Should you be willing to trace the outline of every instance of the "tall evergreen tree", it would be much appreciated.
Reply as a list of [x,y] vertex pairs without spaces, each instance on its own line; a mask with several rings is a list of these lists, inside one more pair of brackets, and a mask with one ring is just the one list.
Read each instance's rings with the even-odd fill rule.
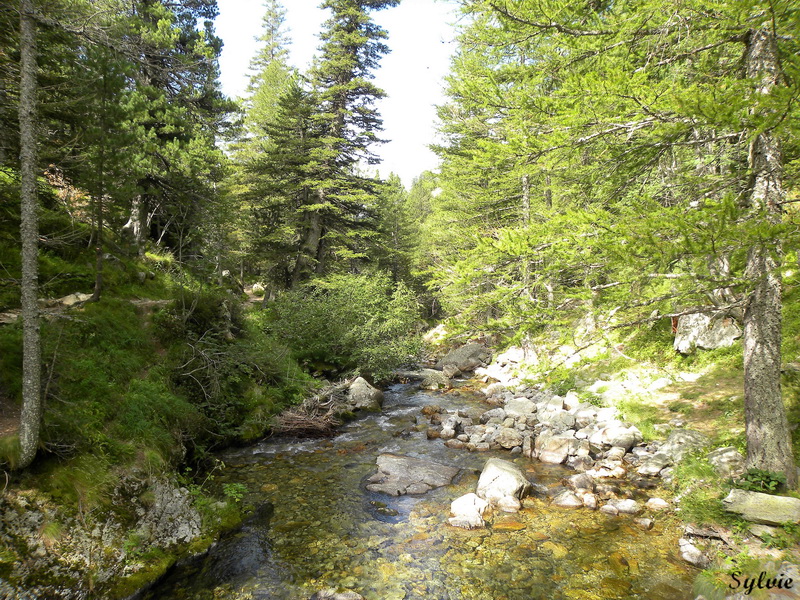
[[359,241],[370,224],[377,191],[377,181],[358,173],[358,163],[376,164],[378,159],[371,150],[371,145],[377,143],[382,124],[375,102],[386,94],[371,82],[381,56],[389,51],[385,41],[387,32],[373,22],[368,12],[396,6],[400,0],[327,0],[320,6],[331,10],[331,16],[324,24],[320,57],[312,69],[311,76],[319,107],[317,118],[322,132],[322,144],[312,155],[319,168],[312,201],[303,208],[307,216],[293,276],[295,284],[312,273],[327,271],[326,259],[335,254],[344,260],[361,257]]
[[[472,213],[498,217],[493,227],[479,226],[476,233],[491,236],[488,243],[475,236],[473,259],[451,282],[468,289],[489,284],[494,304],[530,308],[551,306],[556,295],[567,293],[630,309],[629,318],[643,317],[655,307],[667,313],[684,312],[711,299],[723,309],[742,314],[745,327],[745,394],[749,465],[767,470],[784,472],[793,487],[796,477],[780,390],[780,248],[784,166],[791,160],[780,148],[796,147],[797,45],[798,15],[789,2],[768,3],[754,0],[732,4],[694,1],[679,6],[661,3],[575,4],[557,0],[532,3],[491,0],[465,3],[476,24],[465,35],[456,67],[473,76],[450,80],[452,102],[441,111],[450,140],[446,152],[444,200],[458,199]],[[479,268],[480,253],[497,261],[493,269]],[[510,201],[510,221],[496,210]]]

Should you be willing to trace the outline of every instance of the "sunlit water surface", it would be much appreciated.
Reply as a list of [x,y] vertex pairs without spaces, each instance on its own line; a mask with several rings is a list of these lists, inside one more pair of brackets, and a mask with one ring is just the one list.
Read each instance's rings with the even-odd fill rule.
[[[694,572],[677,557],[678,529],[672,518],[657,516],[653,531],[636,528],[631,517],[610,517],[594,511],[552,508],[545,499],[528,498],[519,514],[494,514],[485,529],[469,531],[448,526],[450,501],[474,489],[481,468],[490,455],[510,459],[509,452],[470,453],[445,447],[441,440],[430,440],[414,426],[421,407],[432,403],[450,409],[485,407],[479,396],[463,390],[444,394],[417,391],[413,386],[397,385],[387,390],[383,411],[346,424],[333,439],[301,440],[270,440],[248,448],[229,450],[220,456],[227,467],[215,484],[240,482],[249,490],[244,502],[259,508],[241,530],[226,537],[203,559],[174,570],[145,600],[216,599],[250,599],[301,600],[326,587],[357,591],[368,600],[450,600],[619,599],[676,600],[690,597]],[[434,490],[423,496],[390,497],[365,491],[364,479],[375,472],[376,456],[385,452],[404,454],[462,467],[462,474],[453,485]],[[520,456],[514,459],[537,483],[554,484],[572,471],[542,464]]]

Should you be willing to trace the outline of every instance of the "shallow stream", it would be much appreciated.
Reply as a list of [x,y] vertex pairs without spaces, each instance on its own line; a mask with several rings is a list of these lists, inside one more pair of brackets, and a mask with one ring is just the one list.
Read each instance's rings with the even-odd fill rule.
[[[562,509],[550,506],[546,499],[527,498],[518,514],[494,513],[487,528],[469,531],[448,526],[449,502],[475,488],[481,468],[488,457],[512,458],[507,451],[473,453],[451,449],[415,429],[415,419],[424,405],[435,404],[451,410],[473,407],[490,408],[470,391],[422,392],[410,385],[396,385],[387,390],[383,413],[369,415],[343,426],[336,438],[319,440],[271,440],[243,449],[229,450],[220,457],[227,466],[219,482],[246,484],[245,502],[260,507],[240,531],[224,538],[204,559],[174,570],[145,600],[215,599],[306,600],[317,590],[331,587],[358,592],[368,600],[577,600],[618,599],[677,600],[690,597],[694,571],[677,556],[679,531],[673,518],[657,515],[655,528],[647,532],[635,527],[631,517],[613,517],[584,509]],[[404,454],[462,467],[462,474],[455,483],[420,496],[391,497],[366,491],[363,480],[375,472],[377,455],[386,452]],[[533,481],[550,486],[573,471],[545,465],[519,456],[514,459]]]

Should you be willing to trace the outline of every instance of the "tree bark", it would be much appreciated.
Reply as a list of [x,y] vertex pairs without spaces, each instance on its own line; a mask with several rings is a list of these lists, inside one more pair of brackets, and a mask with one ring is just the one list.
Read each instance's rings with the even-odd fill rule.
[[42,413],[39,309],[37,304],[38,288],[38,202],[36,188],[36,171],[37,155],[35,125],[36,121],[37,68],[36,59],[36,28],[34,18],[34,0],[20,0],[20,88],[19,111],[20,134],[21,214],[21,300],[23,327],[23,355],[22,408],[19,433],[20,441],[20,452],[18,468],[23,469],[30,465],[35,457],[38,448]]
[[294,269],[292,277],[292,288],[296,287],[303,277],[314,271],[319,249],[323,226],[321,214],[317,209],[309,214],[309,221],[301,248]]
[[[782,284],[779,268],[781,252],[780,239],[765,239],[758,242],[749,250],[745,273],[753,288],[746,301],[744,316],[744,362],[745,420],[748,466],[768,471],[785,473],[789,489],[796,489],[798,480],[792,449],[791,436],[781,393],[781,330]],[[784,195],[782,183],[783,169],[779,140],[769,130],[756,134],[751,143],[749,157],[751,176],[747,208],[758,218],[765,218],[774,223],[781,221],[780,208]],[[760,93],[768,95],[779,82],[780,73],[775,41],[771,31],[764,28],[751,31],[748,40],[746,58],[747,76],[758,83]]]

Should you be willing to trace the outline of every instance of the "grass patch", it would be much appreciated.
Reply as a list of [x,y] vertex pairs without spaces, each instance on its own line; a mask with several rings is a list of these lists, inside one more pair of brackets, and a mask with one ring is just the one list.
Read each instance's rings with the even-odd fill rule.
[[742,521],[724,510],[722,500],[728,492],[728,487],[725,480],[716,473],[713,467],[705,458],[706,451],[688,456],[673,468],[673,487],[680,500],[678,507],[678,513],[682,520],[694,523],[700,526],[707,525],[719,524],[732,528],[740,527]]

